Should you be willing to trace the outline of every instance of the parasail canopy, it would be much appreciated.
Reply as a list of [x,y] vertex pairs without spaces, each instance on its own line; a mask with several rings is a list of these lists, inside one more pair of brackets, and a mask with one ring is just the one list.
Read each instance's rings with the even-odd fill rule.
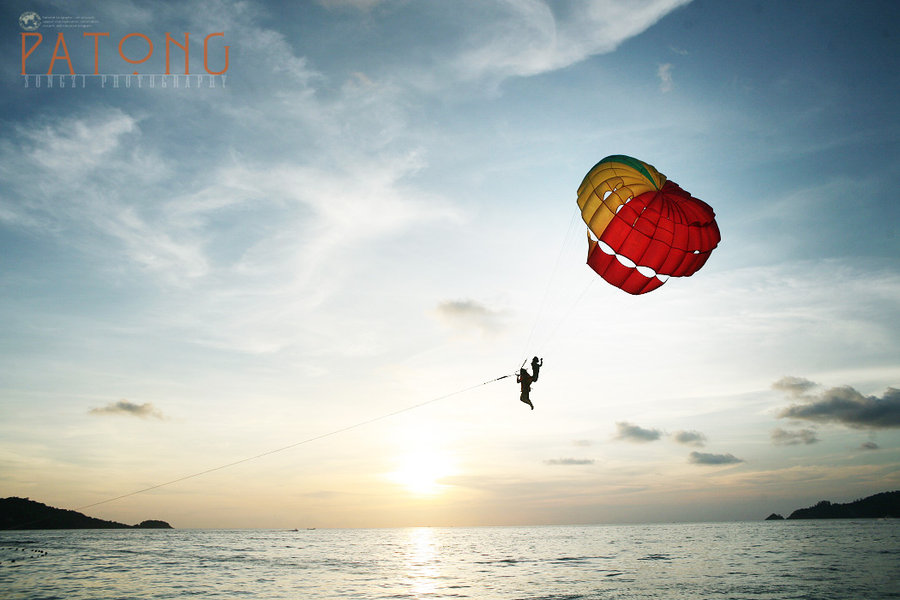
[[701,268],[721,239],[713,209],[706,203],[692,196],[647,163],[625,155],[612,155],[601,160],[586,175],[578,190],[578,205],[588,229],[588,265],[609,283],[631,294],[642,294],[658,288],[670,277],[688,277]]

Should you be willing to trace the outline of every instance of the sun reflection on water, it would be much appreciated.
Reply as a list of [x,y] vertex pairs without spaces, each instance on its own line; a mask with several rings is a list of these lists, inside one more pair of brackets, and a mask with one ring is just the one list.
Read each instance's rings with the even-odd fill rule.
[[406,553],[407,580],[415,597],[421,597],[437,593],[441,573],[438,558],[438,543],[432,528],[410,528]]

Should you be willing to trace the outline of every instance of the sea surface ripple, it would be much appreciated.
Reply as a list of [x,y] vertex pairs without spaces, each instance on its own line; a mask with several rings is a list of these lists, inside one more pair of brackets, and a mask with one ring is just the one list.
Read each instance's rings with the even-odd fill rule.
[[680,524],[389,529],[243,530],[65,530],[0,532],[0,597],[29,600],[210,598],[307,599],[367,598],[376,599],[470,599],[551,600],[671,598],[688,599],[854,600],[900,598],[900,520],[840,520]]

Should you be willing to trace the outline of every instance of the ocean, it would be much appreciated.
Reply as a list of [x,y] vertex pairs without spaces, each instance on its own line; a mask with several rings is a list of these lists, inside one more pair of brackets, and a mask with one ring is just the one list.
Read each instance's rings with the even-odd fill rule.
[[452,528],[272,530],[64,530],[0,532],[0,598],[33,600],[209,598],[300,599],[478,599],[565,600],[588,599],[755,599],[852,600],[900,598],[900,520],[819,520],[722,523]]

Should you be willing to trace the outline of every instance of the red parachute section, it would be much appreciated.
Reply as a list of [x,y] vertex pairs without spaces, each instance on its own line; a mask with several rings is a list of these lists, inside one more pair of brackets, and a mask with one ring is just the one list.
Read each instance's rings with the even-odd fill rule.
[[[618,176],[607,178],[589,190],[582,188],[579,203],[589,227],[588,265],[609,283],[631,294],[643,294],[658,288],[670,277],[688,277],[703,266],[721,239],[714,211],[708,204],[694,197],[647,165],[629,157],[616,156],[605,160],[607,164],[616,163],[617,173],[623,172],[620,164],[627,158],[642,169],[631,169],[637,179],[630,183]],[[602,160],[589,175],[605,164]]]

